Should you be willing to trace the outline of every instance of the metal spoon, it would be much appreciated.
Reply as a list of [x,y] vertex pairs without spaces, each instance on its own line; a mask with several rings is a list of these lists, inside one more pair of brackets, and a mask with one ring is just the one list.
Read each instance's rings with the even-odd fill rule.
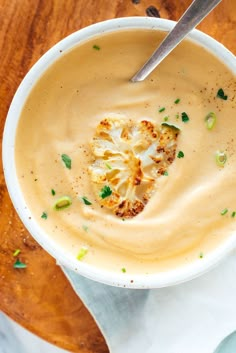
[[183,39],[186,35],[204,19],[222,0],[194,0],[187,10],[182,16],[175,26],[169,33],[166,38],[162,41],[160,45],[154,52],[150,58],[138,72],[134,76],[131,80],[133,82],[141,81],[145,79],[157,66]]

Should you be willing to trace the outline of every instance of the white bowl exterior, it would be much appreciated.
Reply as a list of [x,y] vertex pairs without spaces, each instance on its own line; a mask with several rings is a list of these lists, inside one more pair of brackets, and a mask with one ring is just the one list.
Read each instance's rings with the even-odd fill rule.
[[[236,246],[236,233],[204,258],[191,264],[175,269],[160,273],[144,275],[137,275],[121,274],[107,271],[103,269],[96,268],[84,262],[80,262],[65,252],[61,246],[52,240],[33,218],[24,198],[19,182],[16,171],[15,158],[14,152],[15,146],[15,139],[18,121],[25,102],[32,88],[36,82],[53,62],[61,56],[61,53],[86,40],[101,33],[127,29],[157,29],[165,31],[171,30],[176,23],[168,20],[145,17],[128,17],[109,20],[95,24],[80,30],[70,35],[51,48],[31,69],[25,77],[19,87],[14,97],[9,110],[4,130],[3,139],[3,166],[7,187],[14,206],[22,221],[28,230],[40,245],[52,255],[57,260],[59,264],[71,269],[86,277],[96,281],[115,286],[134,288],[159,288],[177,284],[194,278],[207,271],[218,263]],[[193,30],[188,38],[199,44],[207,49],[225,63],[234,74],[236,73],[236,64],[234,55],[221,44],[205,34],[197,30]]]

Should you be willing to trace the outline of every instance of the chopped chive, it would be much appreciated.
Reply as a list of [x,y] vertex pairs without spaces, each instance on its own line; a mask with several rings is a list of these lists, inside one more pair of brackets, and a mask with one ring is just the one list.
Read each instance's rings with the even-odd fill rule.
[[41,216],[41,218],[46,220],[48,216],[46,212],[43,212]]
[[15,257],[19,255],[21,251],[20,249],[16,249],[13,254],[13,257]]
[[93,44],[93,49],[98,50],[102,49],[99,47],[101,46],[99,46],[95,44],[94,46]]
[[53,206],[54,210],[62,210],[68,207],[72,204],[72,199],[68,196],[64,196],[60,198],[55,202],[55,204]]
[[175,100],[174,103],[177,104],[181,101],[180,100],[179,98]]
[[111,195],[112,193],[112,189],[111,191],[110,187],[105,185],[101,190],[101,193],[100,191],[99,196],[103,199]]
[[205,118],[205,120],[206,126],[208,130],[212,130],[216,123],[216,114],[213,112],[211,112],[207,114]]
[[51,192],[52,196],[55,196],[56,193],[54,189],[51,189]]
[[165,112],[165,107],[163,107],[159,109],[159,113],[163,112],[164,110]]
[[182,121],[185,123],[189,121],[190,120],[186,112],[182,112],[181,117],[182,117]]
[[199,257],[199,258],[203,258],[203,256],[204,256],[202,252],[200,252]]
[[83,260],[85,256],[88,252],[88,248],[84,246],[82,246],[79,251],[78,255],[76,256],[77,260],[81,261],[82,260]]
[[162,119],[166,122],[167,122],[169,118],[169,116],[166,116]]
[[227,94],[226,96],[223,89],[221,88],[220,88],[217,93],[217,97],[223,100],[227,100],[228,98]]
[[163,174],[163,175],[168,176],[168,171],[165,171]]
[[71,159],[68,155],[64,154],[63,154],[62,153],[61,158],[64,163],[66,167],[66,168],[71,169],[71,162],[72,164]]
[[88,226],[84,225],[82,225],[83,230],[86,232],[88,232]]
[[111,165],[107,163],[105,163],[105,165],[108,169],[112,169]]
[[13,266],[14,268],[18,269],[22,269],[27,267],[27,265],[19,260],[20,259],[17,259]]
[[124,273],[126,273],[126,268],[122,268],[121,271]]
[[92,203],[85,197],[81,197],[81,198],[85,205],[92,205]]
[[176,114],[175,118],[178,120],[179,118],[179,114]]
[[216,164],[220,167],[224,167],[225,164],[227,160],[227,156],[225,152],[221,151],[217,151],[216,154],[215,159],[216,157]]
[[179,151],[177,155],[177,158],[184,158],[184,152],[183,151]]
[[236,212],[234,210],[231,215],[232,219],[233,218],[236,216]]
[[222,210],[221,213],[222,216],[226,215],[228,213],[228,209],[226,208]]

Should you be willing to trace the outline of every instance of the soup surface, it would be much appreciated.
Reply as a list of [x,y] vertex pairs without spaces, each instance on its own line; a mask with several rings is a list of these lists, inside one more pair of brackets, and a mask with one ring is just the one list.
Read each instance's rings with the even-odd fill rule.
[[[145,81],[131,84],[130,79],[143,64],[166,34],[155,30],[122,30],[116,33],[110,33],[91,39],[64,53],[43,75],[35,85],[24,106],[18,126],[15,150],[17,171],[21,187],[32,215],[54,241],[79,261],[83,261],[113,271],[131,273],[149,273],[163,271],[195,261],[201,261],[218,245],[236,231],[236,200],[234,192],[236,188],[236,122],[235,115],[236,101],[235,94],[236,88],[235,77],[224,64],[203,48],[189,41],[184,41],[173,51]],[[165,171],[152,173],[152,186],[148,201],[143,203],[141,212],[118,215],[107,206],[107,202],[115,195],[115,188],[105,180],[103,184],[94,185],[94,177],[91,172],[97,157],[94,153],[93,145],[99,124],[107,120],[118,124],[137,126],[144,121],[152,124],[158,130],[168,126],[178,132],[175,148],[171,162],[166,164]],[[118,173],[111,160],[104,156],[105,175]],[[128,180],[125,173],[132,173],[122,165],[121,175]],[[145,150],[145,137],[139,147]],[[57,210],[55,206],[68,206]],[[132,146],[132,142],[128,137],[128,143]]]

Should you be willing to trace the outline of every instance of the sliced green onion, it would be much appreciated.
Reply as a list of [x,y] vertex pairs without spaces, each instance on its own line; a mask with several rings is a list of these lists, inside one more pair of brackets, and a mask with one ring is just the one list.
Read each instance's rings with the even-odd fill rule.
[[101,46],[99,46],[95,44],[94,46],[93,44],[93,49],[98,50],[102,49],[99,47]]
[[224,167],[225,164],[227,160],[227,156],[225,152],[221,151],[217,151],[216,154],[216,164],[220,167]]
[[16,249],[13,254],[13,257],[15,257],[19,255],[21,251],[20,249]]
[[105,166],[109,169],[111,170],[112,168],[110,164],[106,163],[105,162]]
[[186,112],[182,112],[181,117],[182,115],[182,120],[185,124],[186,123],[190,120]]
[[61,158],[64,163],[66,167],[66,168],[71,169],[71,163],[72,163],[71,159],[68,155],[64,154],[63,155],[62,153]]
[[13,267],[18,269],[22,269],[27,267],[27,265],[22,262],[18,259],[17,259],[13,266]]
[[124,273],[126,273],[126,268],[122,268],[121,271]]
[[203,256],[204,256],[202,252],[200,252],[199,257],[199,258],[203,258]]
[[88,232],[88,226],[84,225],[82,225],[83,230],[86,232]]
[[206,126],[208,130],[212,130],[216,123],[217,118],[215,113],[213,112],[211,112],[207,114],[205,118],[205,120]]
[[68,196],[64,196],[60,198],[55,202],[55,204],[53,206],[54,209],[57,210],[62,210],[68,207],[72,204],[72,199]]
[[86,246],[82,246],[80,249],[78,254],[76,258],[80,261],[84,259],[85,256],[88,252],[88,248]]
[[226,208],[222,210],[221,213],[222,216],[226,215],[228,213],[228,209]]
[[236,212],[234,210],[231,215],[232,219],[233,218],[236,216]]
[[164,176],[168,176],[168,171],[165,171],[163,174]]
[[177,155],[177,158],[184,158],[184,152],[183,151],[179,151]]
[[227,94],[226,96],[223,89],[221,88],[220,88],[217,93],[217,97],[223,100],[227,100],[228,98]]
[[180,100],[179,98],[175,100],[174,103],[177,104],[181,101]]
[[164,122],[167,122],[169,118],[169,116],[166,116],[163,118]]
[[51,192],[52,196],[55,196],[56,193],[54,189],[51,189]]
[[165,112],[165,107],[163,107],[159,109],[159,113],[163,112],[164,110]]
[[48,217],[46,212],[43,212],[41,216],[41,218],[46,220],[47,218]]
[[88,197],[81,197],[82,200],[85,205],[92,205],[92,203],[86,198]]

